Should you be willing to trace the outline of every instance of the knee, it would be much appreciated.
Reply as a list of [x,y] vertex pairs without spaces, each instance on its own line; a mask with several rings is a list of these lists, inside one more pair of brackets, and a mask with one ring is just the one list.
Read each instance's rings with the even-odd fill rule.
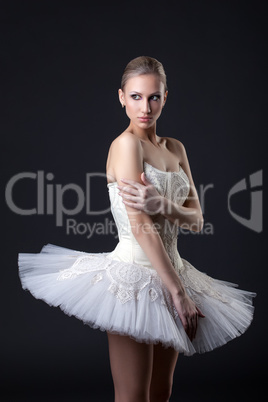
[[150,395],[150,402],[168,402],[171,396],[172,390],[172,386],[167,386],[162,388],[151,390]]

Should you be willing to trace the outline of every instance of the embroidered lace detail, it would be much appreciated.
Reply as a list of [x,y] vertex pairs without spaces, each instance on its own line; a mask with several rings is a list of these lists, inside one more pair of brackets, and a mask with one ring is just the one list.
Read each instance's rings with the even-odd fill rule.
[[[165,172],[157,169],[146,162],[144,162],[145,173],[148,179],[155,187],[160,194],[179,205],[183,205],[190,191],[190,186],[188,177],[181,166],[179,172]],[[179,255],[177,251],[177,242],[179,227],[173,223],[159,215],[156,215],[151,218],[157,225],[159,233],[172,264],[177,271],[179,270],[181,264]]]
[[149,295],[151,299],[151,301],[155,301],[158,297],[158,293],[157,292],[154,288],[150,288],[149,291]]
[[129,268],[130,267],[124,266],[122,267],[120,267],[116,270],[118,278],[120,278],[121,281],[125,283],[134,284],[140,282],[140,281],[142,278],[142,273],[141,269],[137,266]]
[[154,186],[161,195],[163,195],[165,194],[166,182],[166,175],[164,171],[162,175],[160,171],[159,170],[160,174],[156,174],[155,171],[156,169],[148,163],[144,162],[144,171],[146,176],[149,180]]
[[103,275],[100,273],[96,274],[93,278],[92,277],[91,284],[95,284],[102,280],[103,279]]
[[121,266],[117,262],[114,266],[110,265],[107,270],[107,274],[111,282],[109,289],[120,301],[122,304],[134,298],[139,299],[140,297],[140,293],[151,281],[151,275],[148,269],[143,269],[139,266],[134,264],[129,264]]
[[79,275],[89,272],[99,271],[100,269],[100,264],[102,268],[102,270],[104,270],[111,264],[111,260],[110,260],[104,256],[102,257],[100,255],[97,257],[93,255],[88,254],[77,258],[71,267],[63,270],[60,270],[60,273],[56,279],[60,281],[68,279],[73,279],[77,277]]
[[198,305],[202,305],[200,299],[196,293],[201,294],[205,294],[212,297],[222,301],[223,302],[227,302],[229,301],[226,297],[216,290],[217,286],[214,286],[215,280],[206,274],[199,271],[195,268],[186,260],[182,259],[183,263],[183,267],[181,269],[179,274],[185,287],[190,295]]
[[175,319],[178,315],[174,307],[170,293],[167,290],[163,285],[161,280],[156,271],[136,264],[126,263],[119,261],[110,259],[105,257],[96,256],[88,254],[88,255],[79,256],[70,268],[61,271],[57,278],[58,281],[71,280],[81,275],[89,273],[94,273],[93,277],[88,279],[93,286],[100,282],[106,277],[110,283],[107,287],[107,291],[111,292],[123,304],[134,299],[139,300],[144,293],[146,288],[152,302],[153,302],[160,297],[161,303],[162,305],[166,306],[170,313]]
[[146,176],[149,180],[155,187],[160,194],[164,196],[181,205],[183,204],[189,194],[190,186],[188,177],[181,166],[179,172],[167,172],[157,169],[151,165],[144,161],[144,169]]

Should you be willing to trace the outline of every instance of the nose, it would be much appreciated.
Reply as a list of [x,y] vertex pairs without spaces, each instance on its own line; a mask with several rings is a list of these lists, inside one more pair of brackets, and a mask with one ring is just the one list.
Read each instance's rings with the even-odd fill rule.
[[150,104],[149,100],[145,98],[143,101],[142,106],[142,112],[145,114],[147,114],[151,112]]

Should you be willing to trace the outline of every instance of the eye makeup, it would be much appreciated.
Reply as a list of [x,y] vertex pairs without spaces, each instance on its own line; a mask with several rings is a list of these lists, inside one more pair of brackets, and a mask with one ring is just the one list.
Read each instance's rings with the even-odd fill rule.
[[[130,97],[135,100],[138,100],[142,98],[142,95],[138,93],[130,93]],[[158,101],[161,97],[161,95],[159,94],[153,94],[148,98],[155,100],[153,101]]]

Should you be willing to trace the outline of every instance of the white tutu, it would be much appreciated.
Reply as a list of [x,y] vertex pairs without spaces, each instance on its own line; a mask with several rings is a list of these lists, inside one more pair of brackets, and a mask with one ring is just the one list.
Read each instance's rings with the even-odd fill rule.
[[[172,347],[176,350],[187,355],[209,351],[244,333],[252,321],[253,313],[252,299],[255,293],[237,289],[234,284],[214,279],[197,270],[187,261],[181,258],[176,247],[177,234],[164,227],[164,219],[160,217],[163,230],[159,233],[173,265],[187,292],[206,317],[199,319],[197,333],[192,343],[185,332],[170,295],[131,232],[125,208],[113,182],[107,185],[110,193],[112,212],[119,231],[119,243],[112,252],[98,253],[86,253],[48,244],[37,254],[19,253],[19,273],[23,289],[29,290],[37,299],[41,299],[51,306],[60,307],[66,314],[75,316],[93,328],[118,334],[127,335],[139,342],[156,344],[160,342],[166,347]],[[162,172],[146,163],[147,175],[160,193],[165,194],[172,199],[173,189],[180,185],[182,189],[180,201],[182,203],[188,193],[188,187],[182,186],[182,179],[186,185],[188,179],[182,169],[178,172]],[[169,192],[167,180],[170,176],[172,180]]]
[[[127,335],[140,342],[151,343],[156,343],[160,342],[167,347],[171,347],[187,355],[209,351],[240,335],[247,329],[251,322],[253,314],[252,299],[254,293],[235,289],[232,284],[212,279],[206,275],[197,271],[197,278],[203,278],[204,288],[210,284],[212,290],[208,294],[194,286],[196,271],[186,260],[182,260],[185,267],[180,277],[189,294],[201,309],[206,318],[200,318],[196,337],[193,342],[189,340],[173,305],[169,294],[162,284],[160,279],[155,270],[140,265],[121,262],[110,258],[108,253],[99,253],[95,254],[83,253],[52,245],[46,245],[39,254],[31,254],[23,253],[19,255],[20,276],[23,288],[29,290],[38,299],[42,299],[51,306],[59,306],[66,314],[75,316],[92,327],[118,334]],[[189,278],[193,286],[189,288],[189,279],[185,282],[184,278]]]

